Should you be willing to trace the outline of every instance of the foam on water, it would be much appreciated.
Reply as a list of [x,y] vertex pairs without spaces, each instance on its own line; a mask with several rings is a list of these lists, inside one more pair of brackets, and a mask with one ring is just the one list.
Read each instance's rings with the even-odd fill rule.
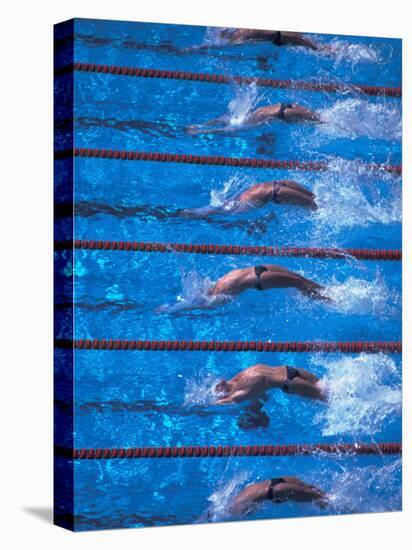
[[210,195],[210,206],[215,207],[227,207],[227,210],[231,211],[231,204],[234,202],[234,198],[244,191],[248,184],[249,179],[247,176],[233,175],[223,182],[223,187],[212,189]]
[[253,82],[246,85],[233,82],[232,84],[234,97],[230,101],[227,107],[227,111],[217,118],[212,121],[188,126],[185,130],[190,134],[228,132],[234,132],[248,127],[248,116],[255,108],[260,101],[265,97],[263,92],[258,90],[257,84]]
[[231,127],[235,129],[243,126],[244,125],[249,114],[253,111],[261,97],[259,94],[257,84],[253,82],[251,84],[245,85],[237,85],[234,89],[235,96],[229,103],[228,107],[229,123]]
[[181,294],[177,296],[175,303],[169,303],[161,305],[156,309],[156,313],[177,313],[185,311],[217,307],[217,306],[230,301],[230,297],[221,295],[211,297],[208,293],[213,284],[209,278],[200,276],[196,270],[190,270],[186,271],[181,269],[181,276],[182,290]]
[[376,181],[366,182],[358,175],[351,172],[328,170],[315,184],[313,189],[319,209],[313,213],[314,227],[313,237],[315,241],[324,238],[325,232],[337,233],[347,228],[356,227],[366,227],[372,224],[385,224],[400,223],[402,218],[402,206],[401,187],[400,183],[392,178],[386,186],[381,180],[379,186]]
[[312,363],[327,370],[321,382],[328,394],[328,404],[316,415],[315,420],[322,428],[323,436],[332,436],[351,433],[355,438],[377,434],[382,430],[389,419],[401,414],[402,399],[401,390],[401,377],[394,360],[389,356],[381,353],[376,355],[366,354],[361,354],[355,357],[344,357],[332,360],[322,355],[317,355],[312,359]]
[[[350,276],[344,281],[339,281],[334,277],[328,280],[321,280],[317,279],[316,282],[323,285],[322,295],[331,300],[329,301],[316,301],[297,292],[290,295],[295,301],[295,307],[303,312],[322,305],[331,311],[347,315],[353,315],[372,316],[381,319],[388,319],[398,315],[401,302],[399,294],[388,287],[381,273],[378,269],[374,279],[368,280],[352,276]],[[312,275],[302,270],[297,271],[305,277],[310,279]]]
[[183,406],[186,407],[207,406],[215,404],[216,398],[213,388],[219,380],[219,378],[212,376],[208,376],[200,381],[192,379],[186,380],[185,396]]
[[400,140],[402,136],[402,119],[401,108],[399,102],[391,101],[385,101],[382,99],[377,103],[368,100],[356,98],[348,98],[336,101],[332,106],[320,111],[321,117],[324,124],[318,126],[318,130],[330,136],[337,137],[341,136],[352,139],[355,139],[360,136],[365,136],[372,139],[380,139],[389,141]]
[[401,458],[381,466],[351,467],[350,463],[342,464],[342,471],[333,473],[330,479],[328,493],[331,513],[382,512],[400,510],[402,500],[401,487],[399,483],[399,478],[401,471]]
[[355,44],[338,39],[334,39],[329,46],[331,50],[336,57],[336,64],[343,60],[348,60],[352,62],[352,64],[363,63],[374,63],[381,62],[380,54],[375,47],[362,44]]
[[375,45],[358,44],[337,38],[325,41],[321,36],[317,37],[311,34],[309,38],[317,42],[321,45],[319,50],[308,50],[306,53],[320,57],[329,56],[333,61],[333,68],[336,69],[342,64],[350,65],[353,74],[364,65],[370,63],[378,63],[382,64],[387,63],[391,58],[392,54],[392,50],[391,46]]
[[398,314],[399,296],[389,289],[379,271],[377,271],[375,279],[371,281],[351,276],[344,282],[338,282],[334,277],[326,288],[324,294],[333,300],[328,304],[328,307],[345,314],[371,315],[382,319],[391,317]]
[[250,472],[244,471],[235,473],[237,474],[228,481],[222,481],[217,489],[208,499],[210,505],[206,513],[206,515],[209,521],[222,521],[230,516],[229,509],[230,505],[234,498],[240,491],[246,483],[250,477]]
[[224,27],[207,27],[203,41],[204,45],[213,47],[224,46],[230,43],[229,39],[222,36],[221,32],[227,28]]

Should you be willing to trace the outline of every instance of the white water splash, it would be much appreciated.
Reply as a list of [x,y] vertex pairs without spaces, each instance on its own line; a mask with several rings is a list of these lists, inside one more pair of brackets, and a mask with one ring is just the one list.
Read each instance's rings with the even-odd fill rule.
[[401,485],[399,481],[402,464],[400,458],[382,466],[351,467],[349,463],[342,466],[342,471],[333,473],[330,480],[330,486],[328,493],[331,511],[335,513],[380,512],[400,510],[402,501]]
[[186,407],[207,406],[215,404],[216,400],[216,396],[213,388],[220,379],[209,375],[200,382],[190,379],[186,381],[185,396],[183,406]]
[[222,31],[224,31],[228,28],[222,27],[207,27],[204,38],[203,42],[205,45],[213,47],[224,46],[230,43],[229,37],[222,36]]
[[217,306],[230,301],[231,297],[222,295],[211,296],[209,292],[214,283],[207,277],[202,277],[194,270],[187,271],[181,270],[181,274],[182,290],[181,294],[176,297],[176,302],[172,304],[168,303],[160,306],[156,309],[156,313],[177,313],[184,311],[217,307]]
[[380,139],[393,142],[395,140],[400,141],[402,136],[402,118],[401,109],[398,102],[390,101],[375,103],[357,98],[347,98],[349,99],[339,100],[332,106],[326,109],[320,111],[321,117],[325,124],[319,126],[319,131],[335,136],[343,136],[348,138],[355,139],[360,136],[366,136],[372,139]]
[[342,157],[331,156],[327,159],[328,173],[333,174],[337,182],[344,182],[351,183],[356,182],[358,186],[361,184],[371,187],[375,187],[377,181],[385,184],[389,193],[391,189],[397,189],[397,194],[401,187],[401,181],[399,177],[387,170],[387,166],[395,164],[389,157],[386,162],[382,162],[371,170],[369,162],[355,161],[342,158]]
[[392,317],[398,314],[398,308],[399,296],[388,288],[381,274],[377,272],[375,279],[370,281],[350,276],[345,282],[338,282],[334,279],[327,286],[323,293],[333,300],[328,306],[342,313],[348,314],[371,315],[382,319]]
[[207,511],[207,516],[210,521],[222,521],[230,516],[230,508],[231,502],[248,480],[250,474],[246,472],[238,472],[233,478],[219,487],[208,499],[211,504]]
[[229,103],[228,108],[229,124],[234,129],[244,126],[250,113],[251,113],[256,106],[260,98],[256,83],[252,83],[248,85],[239,85],[235,87],[235,96]]
[[244,176],[235,175],[230,177],[224,182],[223,187],[212,189],[210,196],[210,205],[213,207],[224,207],[229,211],[231,211],[234,205],[234,201],[235,197],[241,194],[248,186],[248,178]]
[[256,106],[264,97],[263,93],[259,94],[257,84],[253,82],[251,84],[241,85],[237,84],[233,86],[234,92],[234,98],[229,102],[226,113],[211,121],[201,124],[197,124],[186,127],[186,132],[191,135],[203,133],[226,132],[234,132],[248,127],[248,122],[249,114],[253,111]]
[[[357,174],[347,174],[343,171],[339,173],[330,171],[315,183],[313,190],[319,207],[317,211],[312,214],[315,224],[315,232],[320,237],[325,235],[325,231],[338,233],[346,228],[357,227],[366,227],[374,223],[386,225],[401,222],[402,216],[402,208],[401,185],[393,180],[381,189],[375,182],[371,183],[372,190],[362,182]],[[315,234],[313,239],[317,240]]]
[[342,61],[349,61],[354,68],[357,64],[372,63],[380,63],[384,62],[382,54],[378,49],[371,45],[360,44],[356,44],[338,39],[333,39],[327,46],[327,51],[333,55],[335,60],[334,65],[336,69]]
[[351,433],[354,437],[365,436],[371,436],[380,432],[387,422],[388,418],[401,414],[402,399],[401,390],[401,376],[393,359],[387,355],[381,353],[376,355],[362,354],[356,357],[345,357],[333,360],[328,359],[323,356],[313,358],[313,363],[326,368],[326,374],[322,380],[322,384],[328,396],[328,404],[314,419],[322,427],[323,436],[332,436]]

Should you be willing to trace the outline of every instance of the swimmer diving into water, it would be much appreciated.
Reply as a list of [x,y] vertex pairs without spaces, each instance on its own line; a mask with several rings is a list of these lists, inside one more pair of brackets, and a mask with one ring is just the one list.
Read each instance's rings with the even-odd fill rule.
[[317,206],[315,200],[315,195],[303,186],[292,180],[282,180],[259,183],[251,186],[235,198],[227,201],[218,207],[207,207],[181,210],[180,216],[190,218],[197,218],[201,219],[216,214],[223,214],[243,212],[250,209],[262,207],[268,203],[283,204],[293,205],[317,210]]
[[214,390],[217,396],[216,404],[223,405],[257,400],[266,398],[266,392],[272,389],[279,389],[288,394],[295,394],[309,399],[326,401],[326,393],[319,383],[319,379],[314,375],[304,369],[287,366],[271,366],[264,364],[256,364],[240,372],[230,380],[222,380],[214,386]]
[[332,300],[323,294],[324,287],[317,283],[308,279],[297,273],[288,270],[278,265],[272,264],[267,264],[251,267],[232,270],[219,279],[214,285],[204,290],[198,298],[194,301],[188,301],[181,299],[174,304],[165,304],[156,309],[156,313],[175,313],[181,311],[186,311],[200,309],[210,309],[216,307],[225,303],[234,297],[249,289],[255,289],[259,291],[268,290],[274,288],[295,288],[300,291],[304,295],[313,299],[331,302]]
[[204,133],[215,133],[233,131],[243,128],[247,128],[278,120],[286,122],[307,122],[322,123],[321,118],[317,113],[301,105],[289,103],[277,103],[258,108],[248,113],[241,119],[235,119],[227,114],[198,125],[190,125],[186,127],[186,133],[193,135]]
[[229,508],[231,514],[239,516],[249,513],[258,505],[267,500],[277,504],[283,503],[288,501],[303,502],[312,502],[323,508],[328,504],[328,496],[318,488],[312,485],[306,483],[295,477],[283,476],[268,480],[252,483],[242,490],[234,499]]

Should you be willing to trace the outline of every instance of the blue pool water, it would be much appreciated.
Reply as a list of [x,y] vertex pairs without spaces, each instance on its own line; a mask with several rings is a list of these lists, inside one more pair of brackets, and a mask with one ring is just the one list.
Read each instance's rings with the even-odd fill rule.
[[[74,74],[75,146],[288,160],[322,160],[329,166],[327,171],[317,172],[78,158],[74,162],[75,212],[74,239],[266,245],[317,246],[400,249],[401,245],[401,178],[382,170],[370,171],[367,163],[401,164],[401,99],[367,96],[360,92],[328,93],[131,77],[78,72]],[[393,354],[189,353],[75,351],[74,394],[75,399],[74,448],[105,447],[401,441],[401,358]],[[57,268],[70,283],[74,269],[74,338],[313,341],[399,341],[401,337],[401,262],[290,258],[273,259],[244,256],[76,250],[73,267],[67,251],[56,252]],[[335,457],[319,455],[314,457],[75,461],[75,526],[76,530],[230,520],[227,503],[249,482],[293,474],[331,494],[331,506],[323,511],[311,504],[263,504],[248,517],[261,518],[392,510],[401,508],[401,466],[398,457]],[[215,29],[201,27],[75,20],[74,61],[272,78],[401,87],[401,41],[390,39],[324,35],[311,37],[332,47],[333,55],[264,43],[227,47],[218,43]],[[213,384],[259,362],[305,368],[324,380],[331,392],[327,403],[318,403],[273,391],[264,406],[270,425],[247,431],[239,426],[242,406],[214,406],[210,390]],[[289,289],[264,292],[249,291],[216,309],[206,310],[196,307],[205,288],[232,269],[252,266],[263,262],[280,264],[322,284],[333,303],[316,302]],[[319,209],[315,212],[271,203],[262,209],[234,214],[223,213],[204,219],[188,219],[178,215],[181,209],[220,206],[253,184],[276,179],[294,179],[315,193]],[[323,125],[274,123],[217,134],[189,135],[184,128],[226,113],[236,118],[259,106],[282,101],[302,104],[322,114]],[[56,316],[64,336],[67,307],[63,296],[56,295]],[[57,172],[56,185],[63,206],[70,200],[61,188],[65,174]],[[56,239],[65,237],[68,221],[64,216],[56,223]],[[65,143],[57,128],[56,149],[64,149]],[[65,87],[65,76],[56,78],[56,86]]]

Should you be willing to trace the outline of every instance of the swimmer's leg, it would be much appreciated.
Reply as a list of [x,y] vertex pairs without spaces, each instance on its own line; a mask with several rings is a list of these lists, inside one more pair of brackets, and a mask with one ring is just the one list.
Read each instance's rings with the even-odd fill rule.
[[308,189],[302,185],[293,180],[286,180],[283,182],[288,188],[293,189],[309,196],[314,197],[315,195]]
[[311,399],[324,400],[326,399],[321,387],[316,383],[311,382],[302,378],[296,377],[290,383],[288,387],[290,394],[300,395],[300,396]]
[[318,44],[311,40],[305,37],[299,33],[293,32],[282,31],[282,42],[284,45],[301,46],[306,47],[313,50],[318,50]]
[[277,196],[278,202],[282,204],[288,204],[310,208],[316,210],[317,206],[314,200],[313,196],[307,194],[289,187],[280,187]]
[[202,207],[190,209],[184,209],[177,211],[177,215],[184,218],[193,219],[204,219],[210,216],[217,214],[222,213],[222,209],[218,207],[210,207]]
[[319,378],[317,377],[312,373],[302,368],[297,368],[295,367],[302,379],[312,383],[317,383],[319,382]]
[[325,289],[324,287],[314,282],[309,280],[303,277],[297,287],[304,295],[314,299],[323,301],[328,302],[332,302],[334,301],[323,293]]

